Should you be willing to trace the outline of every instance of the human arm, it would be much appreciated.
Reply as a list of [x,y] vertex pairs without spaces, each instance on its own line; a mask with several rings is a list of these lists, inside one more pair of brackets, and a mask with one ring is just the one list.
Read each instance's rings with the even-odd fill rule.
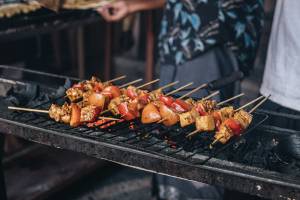
[[118,1],[110,3],[105,6],[98,9],[96,10],[108,21],[118,21],[124,18],[128,15],[135,12],[141,11],[154,9],[163,7],[166,1],[167,0],[118,0]]

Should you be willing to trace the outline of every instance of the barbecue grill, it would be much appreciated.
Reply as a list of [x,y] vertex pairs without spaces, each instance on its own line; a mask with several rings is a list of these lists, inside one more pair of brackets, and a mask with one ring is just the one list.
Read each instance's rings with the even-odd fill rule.
[[[78,127],[74,128],[50,120],[48,116],[36,113],[14,112],[7,110],[7,97],[2,97],[0,109],[0,132],[17,136],[28,140],[57,148],[61,148],[83,153],[87,155],[117,163],[138,169],[176,177],[192,181],[199,181],[267,198],[278,199],[300,199],[300,167],[295,164],[295,160],[291,161],[282,160],[276,148],[282,135],[291,134],[293,131],[271,126],[260,126],[268,116],[263,112],[254,112],[254,120],[243,136],[232,140],[225,145],[216,145],[212,150],[208,147],[212,139],[209,133],[202,134],[191,140],[186,139],[185,135],[194,129],[194,127],[182,128],[178,126],[167,128],[159,124],[144,125],[137,121],[117,123],[104,128],[94,127],[96,128]],[[73,81],[69,77],[59,76],[9,67],[1,66],[0,69],[4,70],[23,72],[23,80],[12,80],[7,77],[3,77],[2,84],[17,87],[32,87],[38,85],[39,91],[35,99],[27,99],[32,108],[48,109],[51,103],[55,102],[60,103],[63,99],[60,93],[54,88],[64,84],[66,79]],[[292,170],[282,170],[282,166],[288,166],[294,164]],[[26,81],[26,77],[36,77],[36,81],[30,78],[31,82]],[[45,85],[50,82],[57,84],[53,86]]]

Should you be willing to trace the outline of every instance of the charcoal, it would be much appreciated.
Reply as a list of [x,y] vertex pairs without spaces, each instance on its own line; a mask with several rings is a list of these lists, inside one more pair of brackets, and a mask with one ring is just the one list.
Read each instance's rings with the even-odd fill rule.
[[278,145],[277,151],[280,152],[281,157],[282,157],[287,160],[294,159],[299,160],[300,162],[300,136],[297,134],[294,134],[284,137],[283,138]]
[[2,83],[0,86],[0,97],[6,97],[7,96],[10,91],[11,93],[11,91],[13,88],[14,87],[10,84]]
[[55,92],[52,96],[53,98],[57,98],[65,95],[66,90],[67,89],[62,86],[60,86]]
[[63,87],[66,89],[70,88],[72,85],[72,83],[70,79],[68,77],[65,81],[65,83]]
[[65,101],[64,98],[60,98],[65,95],[66,89],[70,88],[72,84],[73,83],[69,80],[71,79],[66,79],[64,86],[61,86],[51,94],[47,93],[46,93],[40,89],[40,86],[35,84],[17,85],[14,86],[10,85],[10,87],[5,84],[1,84],[0,89],[0,98],[1,96],[5,97],[4,99],[5,105],[3,105],[4,107],[11,106],[36,107],[35,106],[42,104],[43,102],[47,102],[52,101],[56,99],[60,99],[55,103],[61,104]]
[[65,96],[66,90],[72,86],[72,84],[71,80],[67,78],[65,81],[65,82],[64,86],[61,86],[54,92],[49,96],[51,100],[52,99],[56,99],[56,102],[55,103],[59,104],[63,104],[64,102],[68,100],[69,99],[60,98]]
[[39,86],[34,84],[26,84],[25,87],[17,87],[8,94],[10,96],[17,98],[18,102],[19,102],[18,104],[19,106],[23,106],[31,104],[34,100],[35,99],[39,97],[40,93]]

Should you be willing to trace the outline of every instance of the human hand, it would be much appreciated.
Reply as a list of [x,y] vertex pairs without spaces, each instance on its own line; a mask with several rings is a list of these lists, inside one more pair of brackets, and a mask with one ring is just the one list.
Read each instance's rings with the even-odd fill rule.
[[103,16],[103,18],[107,21],[111,22],[115,21],[118,21],[126,17],[130,12],[129,6],[126,0],[122,0],[114,2],[113,2],[106,5],[96,10]]

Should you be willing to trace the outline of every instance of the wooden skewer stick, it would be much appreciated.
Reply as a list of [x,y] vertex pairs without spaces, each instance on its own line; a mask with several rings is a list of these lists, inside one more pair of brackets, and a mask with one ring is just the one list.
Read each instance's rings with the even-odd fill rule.
[[[13,110],[23,111],[32,112],[43,113],[47,114],[50,112],[47,110],[33,109],[27,108],[17,107],[9,106],[8,109]],[[115,121],[121,120],[117,118],[105,117],[100,117],[97,119],[101,119]]]
[[206,87],[207,85],[208,84],[203,84],[199,86],[187,93],[180,97],[179,99],[182,99],[192,94],[201,89]]
[[192,84],[193,86],[193,82],[191,82],[178,88],[166,94],[165,96],[169,96],[176,93],[181,90],[186,88],[187,87],[191,86]]
[[180,81],[176,81],[171,83],[170,83],[166,85],[154,90],[153,92],[160,90],[163,90],[174,85],[178,84],[179,82]]
[[202,100],[204,101],[209,99],[219,94],[220,92],[221,91],[218,91],[214,92],[211,94],[201,99]]
[[102,115],[111,111],[113,109],[107,109],[103,111],[99,114]]
[[209,146],[210,149],[212,149],[214,145],[215,144],[221,140],[221,139],[225,137],[223,136],[219,138],[214,140]]
[[119,87],[119,88],[123,88],[128,86],[139,82],[143,80],[144,79],[138,79],[133,81],[132,81],[124,84],[120,86]]
[[197,129],[195,130],[192,132],[190,132],[187,136],[186,134],[186,138],[190,138],[199,132]]
[[158,124],[163,122],[168,119],[164,118],[156,122]]
[[113,121],[117,121],[121,120],[121,119],[109,117],[98,117],[98,119],[108,120]]
[[46,113],[48,114],[50,112],[47,110],[34,109],[28,108],[16,107],[12,106],[8,106],[8,109],[13,110],[24,111],[31,112]]
[[271,95],[270,95],[266,97],[260,102],[249,111],[250,114],[253,112],[267,100],[269,99]]
[[107,81],[104,83],[110,83],[123,79],[127,77],[126,75],[122,75],[124,76],[117,77],[113,79]]
[[217,106],[219,106],[229,102],[236,99],[241,97],[245,95],[246,94],[242,93],[240,94],[235,96],[223,101],[218,103]]
[[140,89],[147,86],[157,82],[161,79],[156,79],[154,80],[149,82],[137,87],[137,89]]
[[264,96],[261,96],[257,98],[244,105],[239,108],[234,111],[237,112],[247,107],[260,100],[264,98]]

